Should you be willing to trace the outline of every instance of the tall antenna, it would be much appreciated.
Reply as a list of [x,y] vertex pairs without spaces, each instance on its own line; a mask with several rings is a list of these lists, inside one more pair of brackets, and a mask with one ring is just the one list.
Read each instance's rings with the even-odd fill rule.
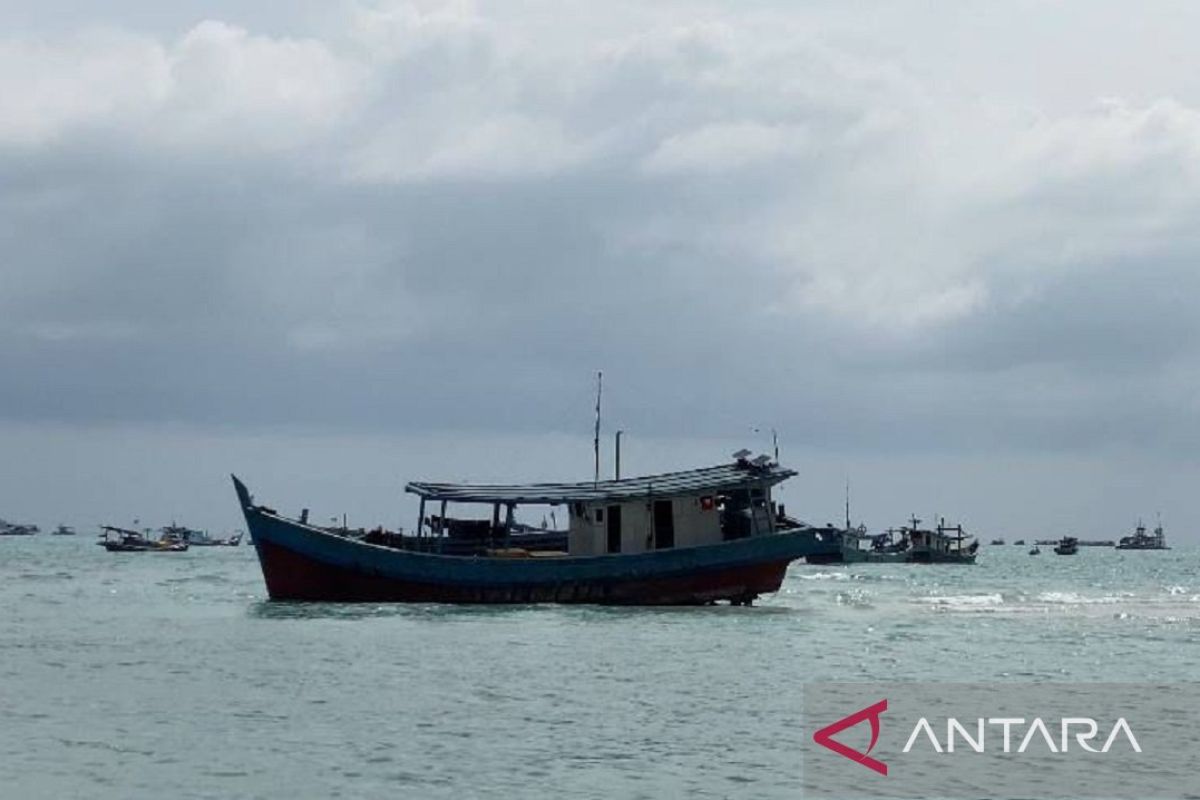
[[772,435],[773,447],[774,460],[777,465],[779,462],[779,455],[778,438],[776,430],[773,427],[771,430]]
[[600,437],[601,415],[602,379],[602,371],[598,371],[597,376],[597,393],[596,397],[594,437],[594,482],[598,483],[600,471],[600,451],[599,447]]
[[850,507],[850,483],[848,479],[846,480],[845,499],[845,524],[846,530],[849,530],[851,526]]

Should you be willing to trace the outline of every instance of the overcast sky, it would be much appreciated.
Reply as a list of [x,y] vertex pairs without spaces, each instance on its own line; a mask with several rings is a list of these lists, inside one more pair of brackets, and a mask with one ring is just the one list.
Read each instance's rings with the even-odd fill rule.
[[945,513],[991,535],[1074,532],[1111,537],[1160,511],[1174,536],[1200,539],[1200,417],[1200,224],[1200,6],[1193,3],[1062,2],[714,3],[300,3],[116,1],[0,4],[0,516],[49,523],[179,517],[220,528],[237,524],[227,472],[244,473],[263,500],[390,522],[407,514],[397,489],[405,479],[588,478],[594,370],[607,374],[606,430],[628,430],[628,469],[652,470],[719,461],[740,444],[766,450],[773,426],[801,477],[785,493],[794,514],[834,519],[848,476],[867,524],[885,528],[914,513]]

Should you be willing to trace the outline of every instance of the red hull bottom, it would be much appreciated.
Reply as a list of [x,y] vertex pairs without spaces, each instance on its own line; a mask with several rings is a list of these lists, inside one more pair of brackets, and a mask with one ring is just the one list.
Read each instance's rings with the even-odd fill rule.
[[501,604],[547,602],[634,605],[701,605],[723,600],[746,604],[759,595],[778,591],[783,579],[789,560],[706,571],[702,573],[658,578],[534,585],[482,586],[424,583],[399,580],[329,565],[268,542],[259,542],[257,548],[269,595],[274,600],[329,602],[407,602]]

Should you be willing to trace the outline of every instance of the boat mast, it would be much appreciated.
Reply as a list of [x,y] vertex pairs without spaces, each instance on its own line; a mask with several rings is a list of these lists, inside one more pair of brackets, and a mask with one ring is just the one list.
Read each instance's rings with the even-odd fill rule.
[[845,492],[845,530],[849,531],[851,527],[850,504],[850,483],[847,478]]
[[602,371],[598,371],[597,376],[597,390],[595,412],[594,441],[594,483],[598,483],[600,471],[600,444],[601,408],[602,386]]

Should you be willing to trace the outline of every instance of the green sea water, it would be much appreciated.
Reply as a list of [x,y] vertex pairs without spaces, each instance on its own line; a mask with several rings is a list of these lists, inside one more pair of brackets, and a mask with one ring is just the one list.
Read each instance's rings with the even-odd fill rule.
[[800,745],[808,733],[800,712],[805,684],[814,681],[1191,681],[1200,678],[1200,549],[1136,553],[1085,547],[1078,556],[1029,555],[1023,546],[984,547],[976,566],[792,566],[782,591],[751,608],[639,609],[551,606],[493,607],[291,604],[268,603],[252,547],[197,549],[181,554],[108,554],[88,537],[41,536],[0,541],[0,798],[302,798],[315,797],[800,798]]

